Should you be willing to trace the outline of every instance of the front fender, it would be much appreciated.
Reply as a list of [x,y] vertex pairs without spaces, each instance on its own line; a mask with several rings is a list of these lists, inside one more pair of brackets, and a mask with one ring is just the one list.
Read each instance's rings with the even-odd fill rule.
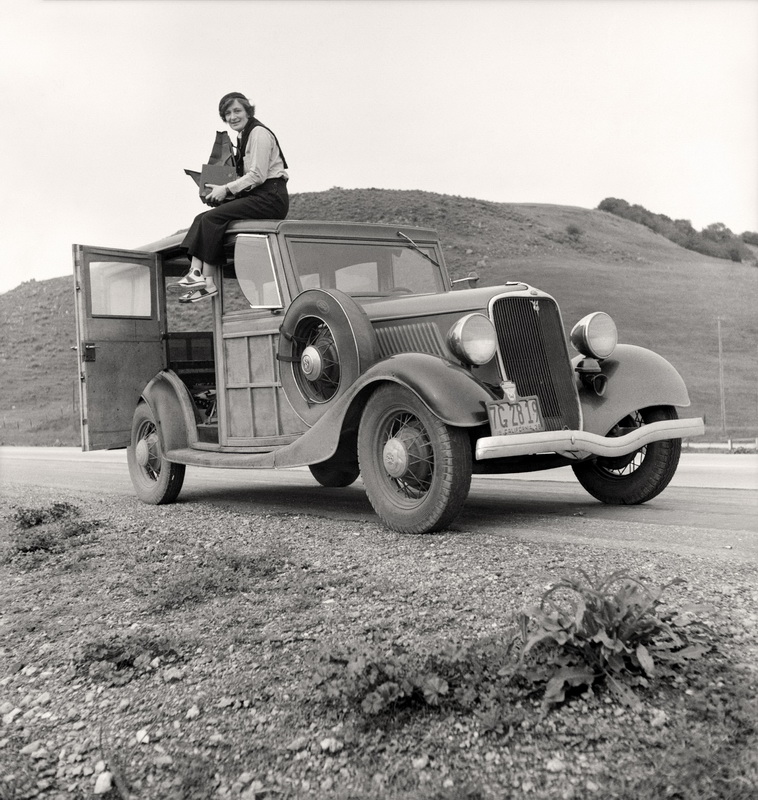
[[475,427],[487,422],[486,402],[496,399],[464,369],[437,356],[419,353],[401,353],[386,358],[367,369],[344,394],[331,404],[320,419],[294,443],[275,452],[276,467],[288,467],[321,462],[332,456],[336,451],[341,437],[346,430],[356,433],[363,407],[376,386],[389,381],[403,385],[415,394],[440,419],[448,425],[459,427]]
[[187,388],[172,370],[164,370],[156,375],[147,385],[142,393],[142,399],[148,403],[154,417],[163,452],[189,447],[197,441],[195,410]]
[[362,386],[379,381],[392,381],[403,385],[415,394],[439,418],[448,425],[460,427],[472,427],[486,423],[488,419],[486,404],[496,398],[484,386],[477,381],[463,368],[440,357],[422,353],[400,353],[389,357],[374,365],[365,372],[360,381]]
[[[665,358],[650,350],[632,345],[618,345],[612,356],[600,362],[602,372],[608,379],[605,395],[600,396],[584,385],[577,374],[576,381],[584,422],[583,430],[605,436],[625,415],[639,409],[660,405],[685,407],[691,404],[684,381],[677,371]],[[576,356],[571,362],[575,366],[584,356]]]

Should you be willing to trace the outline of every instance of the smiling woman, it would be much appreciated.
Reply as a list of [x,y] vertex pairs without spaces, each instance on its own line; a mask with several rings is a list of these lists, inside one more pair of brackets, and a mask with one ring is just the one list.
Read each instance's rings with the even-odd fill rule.
[[210,191],[204,201],[214,208],[195,217],[182,243],[191,259],[190,271],[178,283],[189,291],[178,299],[180,303],[192,303],[218,295],[216,268],[224,262],[223,237],[229,222],[242,219],[285,219],[289,208],[287,163],[275,134],[254,116],[255,108],[242,93],[234,92],[224,95],[219,104],[219,115],[238,136],[235,157],[236,179],[223,185],[206,184]]

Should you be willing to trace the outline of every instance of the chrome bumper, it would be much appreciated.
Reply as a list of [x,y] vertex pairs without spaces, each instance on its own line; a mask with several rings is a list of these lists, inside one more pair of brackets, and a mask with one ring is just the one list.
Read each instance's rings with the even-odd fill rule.
[[609,437],[578,430],[553,431],[484,437],[476,441],[475,460],[549,453],[557,453],[570,459],[583,460],[592,456],[621,456],[635,451],[651,442],[704,435],[704,424],[702,419],[693,418],[649,423],[621,437]]

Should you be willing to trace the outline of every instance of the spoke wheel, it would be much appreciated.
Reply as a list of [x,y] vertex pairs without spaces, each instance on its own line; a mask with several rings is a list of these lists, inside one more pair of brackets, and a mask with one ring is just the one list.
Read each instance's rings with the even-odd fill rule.
[[411,392],[403,387],[390,384],[377,390],[368,401],[360,424],[358,442],[360,469],[369,499],[377,513],[387,527],[403,533],[424,533],[439,530],[450,524],[459,513],[470,488],[472,460],[469,438],[464,430],[445,425]]
[[131,444],[127,451],[127,458],[130,475],[136,493],[141,501],[152,504],[165,504],[174,502],[181,491],[185,474],[185,466],[168,461],[163,455],[159,436],[155,420],[147,404],[141,403],[135,411],[132,424]]
[[284,393],[295,414],[308,425],[312,426],[327,413],[339,399],[378,358],[378,346],[373,328],[365,312],[353,298],[338,290],[309,289],[302,292],[294,299],[286,313],[280,329],[277,357],[281,364],[280,377]]
[[306,317],[299,322],[295,331],[293,355],[296,360],[295,379],[304,398],[313,403],[325,403],[332,399],[339,391],[341,376],[340,361],[334,334],[326,322],[315,317]]
[[[600,457],[592,461],[571,465],[574,473],[582,486],[595,498],[607,504],[641,504],[657,496],[669,483],[677,468],[681,451],[681,439],[670,439],[651,443],[630,454],[614,457]],[[651,422],[677,419],[677,411],[671,407],[654,407],[633,412],[618,423],[608,435],[617,437]]]

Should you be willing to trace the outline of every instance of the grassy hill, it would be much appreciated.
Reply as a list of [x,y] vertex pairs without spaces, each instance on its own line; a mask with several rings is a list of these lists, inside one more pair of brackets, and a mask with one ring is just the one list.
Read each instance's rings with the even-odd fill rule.
[[[641,225],[595,210],[555,205],[501,203],[415,191],[333,189],[323,192],[293,195],[289,218],[402,223],[434,227],[440,232],[448,267],[455,278],[476,270],[482,285],[495,285],[510,279],[522,279],[553,294],[560,304],[567,329],[581,316],[597,309],[609,312],[618,324],[620,341],[650,347],[671,361],[683,375],[692,397],[692,412],[706,416],[708,439],[722,438],[717,318],[721,317],[723,378],[727,436],[737,438],[758,436],[758,268],[708,257],[683,249]],[[69,265],[61,263],[62,277],[40,282],[31,280],[0,296],[0,321],[3,331],[0,356],[4,377],[0,398],[0,444],[78,444],[77,359],[71,348],[75,343],[73,283]]]

